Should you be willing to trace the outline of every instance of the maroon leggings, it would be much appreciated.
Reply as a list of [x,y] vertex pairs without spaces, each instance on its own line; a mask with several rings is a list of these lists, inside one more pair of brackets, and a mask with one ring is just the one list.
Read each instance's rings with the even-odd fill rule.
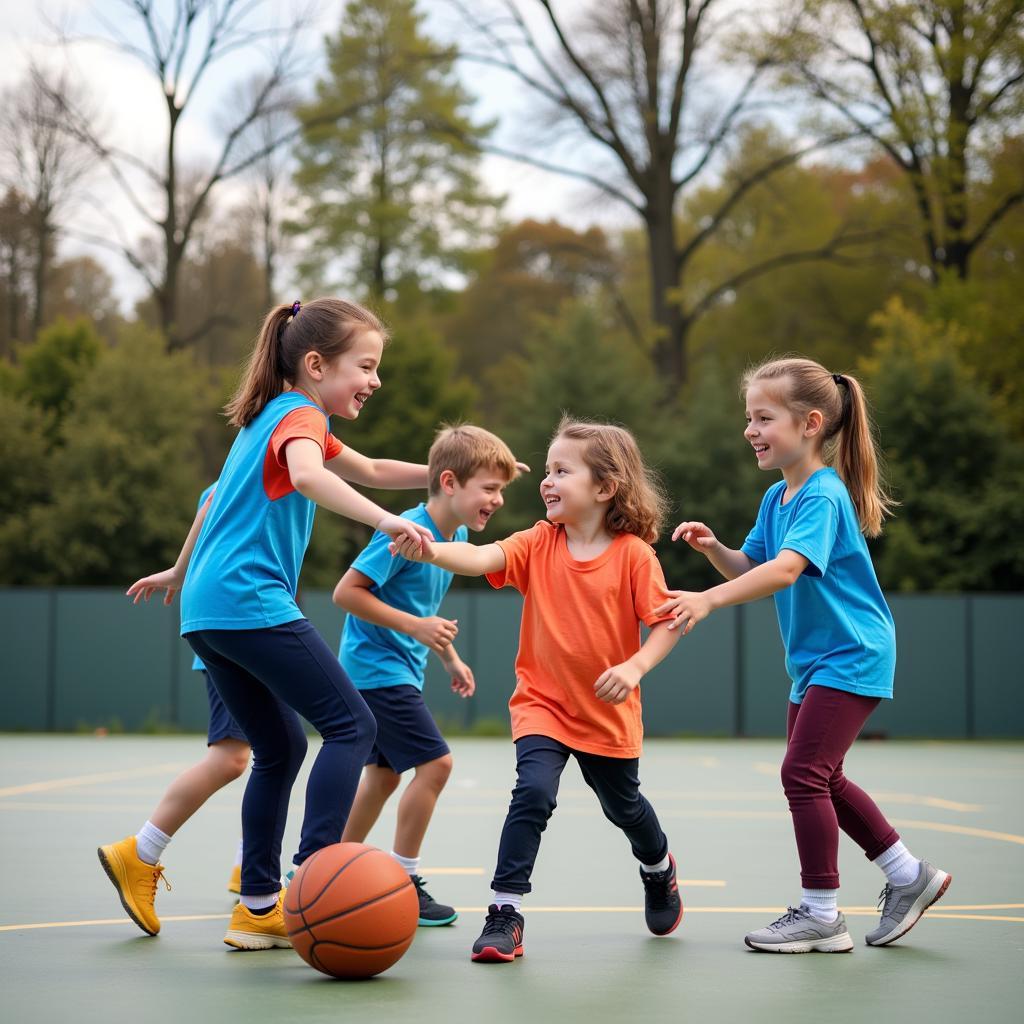
[[873,800],[843,774],[843,759],[880,699],[859,696],[823,685],[810,685],[801,704],[789,703],[787,727],[787,750],[780,773],[793,819],[804,889],[833,889],[839,887],[838,852],[840,828],[864,849],[867,858],[873,860],[900,839]]

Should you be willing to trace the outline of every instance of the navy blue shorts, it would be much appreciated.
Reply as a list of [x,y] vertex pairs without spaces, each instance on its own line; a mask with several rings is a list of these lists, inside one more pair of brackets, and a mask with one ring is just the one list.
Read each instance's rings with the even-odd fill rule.
[[208,746],[229,738],[248,743],[248,740],[236,722],[227,709],[205,670],[201,673],[205,681],[209,705]]
[[365,764],[389,768],[398,773],[447,755],[450,750],[424,701],[422,691],[412,685],[405,684],[358,691],[376,720],[377,730],[375,743]]

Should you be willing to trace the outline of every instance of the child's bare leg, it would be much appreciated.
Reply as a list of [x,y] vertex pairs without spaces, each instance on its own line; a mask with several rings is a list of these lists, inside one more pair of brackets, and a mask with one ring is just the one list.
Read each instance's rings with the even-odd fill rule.
[[364,768],[355,799],[342,835],[342,842],[364,842],[387,801],[400,784],[401,776],[390,768],[378,765],[369,765]]
[[242,775],[248,766],[251,749],[248,743],[232,738],[225,738],[209,746],[204,759],[181,774],[170,784],[150,818],[150,823],[170,837],[216,792]]
[[452,757],[450,753],[416,767],[414,777],[407,787],[399,803],[394,848],[395,853],[410,859],[418,858],[423,840],[438,798],[450,775],[452,767]]

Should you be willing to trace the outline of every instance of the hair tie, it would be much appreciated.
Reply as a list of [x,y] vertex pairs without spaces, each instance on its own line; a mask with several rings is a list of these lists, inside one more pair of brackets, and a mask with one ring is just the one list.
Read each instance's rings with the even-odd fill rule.
[[845,378],[840,374],[832,374],[833,380],[837,386],[841,385],[845,383]]
[[299,300],[295,300],[292,305],[291,312],[291,316],[294,317],[298,314],[301,308],[301,303]]

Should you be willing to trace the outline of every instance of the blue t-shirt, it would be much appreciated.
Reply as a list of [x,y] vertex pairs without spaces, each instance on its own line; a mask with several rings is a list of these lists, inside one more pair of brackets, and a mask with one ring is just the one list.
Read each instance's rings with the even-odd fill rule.
[[[213,492],[217,485],[216,480],[203,491],[198,500],[197,505],[197,513],[202,507],[211,493]],[[198,655],[194,655],[192,666],[192,671],[205,671],[205,666]]]
[[809,685],[822,685],[869,697],[892,698],[896,651],[894,622],[878,583],[851,497],[835,470],[829,467],[817,470],[785,505],[781,503],[787,485],[783,479],[765,492],[755,525],[742,545],[742,551],[757,564],[772,560],[785,548],[803,555],[809,563],[797,582],[773,595],[786,655],[786,669],[792,681],[790,700],[800,704]]
[[181,595],[181,633],[211,629],[265,629],[303,618],[295,599],[299,573],[312,528],[316,504],[292,488],[285,493],[268,492],[266,479],[268,448],[276,427],[292,411],[308,407],[323,417],[325,444],[328,426],[327,416],[310,398],[297,390],[276,395],[236,437],[226,460],[188,568]]
[[[429,649],[404,633],[369,623],[350,614],[345,618],[338,658],[357,688],[365,690],[400,685],[412,685],[422,690]],[[391,555],[388,549],[391,537],[376,531],[370,541],[351,566],[372,580],[371,594],[390,606],[419,617],[436,616],[453,577],[452,573],[432,564],[415,562]],[[402,517],[428,528],[438,542],[446,542],[422,504],[402,513]],[[460,525],[452,540],[465,541],[468,537],[468,528]]]

